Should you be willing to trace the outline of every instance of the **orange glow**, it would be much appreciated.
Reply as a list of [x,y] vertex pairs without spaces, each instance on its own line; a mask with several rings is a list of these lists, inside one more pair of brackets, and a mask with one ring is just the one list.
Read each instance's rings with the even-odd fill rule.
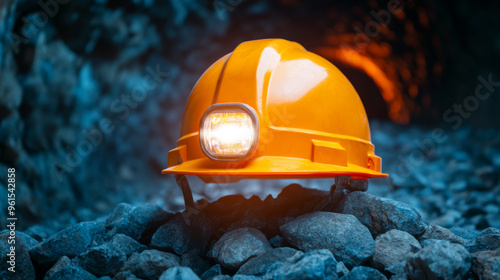
[[[388,69],[384,69],[377,64],[374,59],[366,55],[360,53],[353,48],[348,46],[342,47],[325,47],[315,50],[321,55],[329,59],[341,62],[342,63],[361,70],[371,77],[377,86],[379,88],[383,98],[387,104],[389,109],[389,117],[396,122],[405,124],[409,122],[410,117],[410,113],[404,102],[400,87],[395,71],[388,71]],[[386,46],[381,47],[375,44],[371,44],[369,47],[371,52],[377,52],[387,57],[387,52],[389,51]]]
[[205,131],[205,139],[202,139],[204,145],[208,152],[215,155],[230,155],[241,156],[246,154],[250,150],[255,132],[252,124],[252,120],[248,114],[239,112],[215,112],[208,115],[204,122],[203,128]]

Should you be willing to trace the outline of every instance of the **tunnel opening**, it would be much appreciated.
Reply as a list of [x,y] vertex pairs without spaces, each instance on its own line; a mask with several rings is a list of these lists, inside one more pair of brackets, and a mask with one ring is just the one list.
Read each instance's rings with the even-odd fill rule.
[[332,60],[331,62],[344,74],[355,88],[363,103],[366,112],[369,119],[389,120],[388,108],[386,103],[382,96],[380,89],[377,86],[373,79],[364,72],[359,69],[351,67],[337,61]]

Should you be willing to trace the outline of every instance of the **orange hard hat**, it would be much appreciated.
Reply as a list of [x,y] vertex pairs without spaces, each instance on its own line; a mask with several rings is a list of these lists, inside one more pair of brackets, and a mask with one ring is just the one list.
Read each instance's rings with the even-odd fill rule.
[[248,178],[325,178],[345,175],[357,180],[364,180],[376,177],[388,177],[381,170],[381,158],[374,154],[374,146],[371,142],[368,119],[362,103],[357,93],[349,81],[333,64],[319,56],[304,49],[300,44],[281,39],[265,39],[241,43],[234,51],[221,58],[208,68],[195,85],[187,102],[182,121],[181,135],[177,142],[177,147],[168,153],[168,167],[161,172],[167,174],[197,175],[206,182],[226,183]]

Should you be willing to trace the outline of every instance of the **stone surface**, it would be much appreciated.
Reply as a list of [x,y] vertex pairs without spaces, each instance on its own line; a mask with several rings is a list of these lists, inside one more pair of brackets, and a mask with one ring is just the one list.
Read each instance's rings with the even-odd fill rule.
[[342,199],[338,211],[344,214],[350,214],[354,216],[369,229],[373,236],[375,236],[393,229],[405,231],[413,235],[419,235],[423,233],[425,229],[425,225],[419,212],[414,208],[404,203],[389,199],[376,197],[370,194],[362,192],[352,192]]
[[146,204],[134,206],[124,203],[120,203],[115,209],[111,215],[107,219],[105,225],[109,235],[113,236],[120,233],[128,236],[144,244],[149,243],[152,234],[164,223],[170,218],[172,217],[172,214],[165,211],[157,206]]
[[424,233],[417,239],[421,242],[428,239],[447,240],[453,243],[464,245],[467,243],[467,240],[463,238],[456,235],[451,231],[450,230],[435,224],[431,224],[426,227]]
[[123,266],[119,272],[129,272],[139,278],[148,279],[158,279],[162,273],[166,270],[171,267],[180,266],[180,258],[173,254],[152,249],[146,250],[141,253],[133,253]]
[[374,247],[374,241],[368,229],[359,222],[354,216],[342,214],[326,212],[315,212],[303,215],[292,221],[280,227],[282,233],[287,242],[299,249],[307,252],[316,249],[327,249],[331,251],[336,259],[345,263],[347,267],[353,267],[359,265],[373,255]]
[[180,255],[190,250],[195,249],[203,253],[205,252],[213,235],[213,229],[210,221],[203,213],[190,214],[187,212],[182,213],[178,213],[171,219],[160,227],[158,229],[154,234],[151,241],[151,247],[172,252]]
[[[29,253],[30,239],[21,234],[21,232],[17,232],[17,235],[11,235],[9,231],[3,231],[0,235],[0,279],[27,280],[35,279],[35,270],[31,261]],[[14,272],[7,270],[13,266]],[[14,250],[10,250],[12,246]],[[12,236],[15,238],[8,238]]]
[[181,261],[180,265],[184,267],[188,267],[193,271],[199,276],[201,276],[206,270],[210,269],[210,265],[209,262],[197,254],[195,253],[190,252],[188,253],[184,253],[181,257]]
[[339,279],[342,280],[387,280],[387,279],[382,273],[375,269],[370,267],[362,266],[358,266],[354,268],[346,275]]
[[[237,194],[235,195],[230,195],[224,196],[209,204],[207,201],[203,201],[203,205],[202,212],[207,216],[211,217],[214,223],[214,227],[224,232],[227,232],[229,227],[236,223],[244,224],[250,221],[240,222],[242,220],[247,220],[250,218],[245,217],[245,213],[252,215],[261,211],[263,207],[262,201],[258,196],[253,196],[247,199],[241,194]],[[250,217],[251,220],[254,217]]]
[[261,277],[263,279],[284,280],[293,279],[308,279],[312,280],[329,279],[334,280],[338,279],[336,268],[337,262],[330,251],[325,249],[315,250],[305,253],[298,252],[285,261],[275,263],[266,274]]
[[160,280],[200,280],[200,279],[195,272],[188,267],[179,266],[175,266],[168,269],[162,273],[159,279]]
[[272,249],[264,234],[258,230],[253,228],[240,228],[224,234],[214,245],[207,254],[208,257],[217,260],[224,268],[231,270],[236,270],[247,261],[251,258],[262,254],[266,251]]
[[409,279],[441,279],[460,280],[467,274],[471,266],[471,261],[469,252],[461,245],[450,242],[446,240],[436,240],[436,241],[426,246],[412,256],[408,261],[405,267]]
[[[39,241],[34,238],[26,233],[21,231],[16,230],[15,234],[16,238],[16,240],[22,239],[24,244],[29,251],[32,247],[33,247],[39,243]],[[6,229],[1,231],[0,232],[0,237],[4,236],[4,234],[10,234],[10,230]],[[6,239],[0,239],[1,240],[8,240]]]
[[392,280],[408,280],[408,277],[406,273],[400,273],[395,275],[394,275],[389,279]]
[[127,258],[134,253],[140,253],[146,249],[147,248],[146,246],[141,244],[137,241],[126,235],[122,234],[116,234],[112,239],[110,243],[116,246],[123,252],[124,252],[127,257]]
[[201,279],[205,280],[209,280],[217,276],[222,275],[222,272],[220,264],[216,264],[207,270],[201,275]]
[[94,275],[98,277],[107,276],[114,276],[120,269],[123,265],[127,259],[126,254],[115,245],[106,243],[102,245],[92,248],[86,252],[79,255],[72,260],[74,264],[81,267]]
[[[236,275],[234,278],[228,275],[218,275],[211,279],[212,280],[226,280],[237,279],[241,276],[247,277],[246,275]],[[245,279],[249,280],[248,278]],[[247,276],[249,277],[251,276]]]
[[48,238],[56,232],[52,229],[45,226],[39,225],[34,225],[26,229],[25,233],[27,234],[39,242],[40,242]]
[[336,266],[336,270],[338,278],[340,278],[346,275],[349,273],[349,269],[347,268],[343,262],[338,262]]
[[375,247],[372,261],[375,268],[382,270],[380,271],[386,270],[394,274],[402,272],[406,261],[416,252],[422,248],[418,241],[409,233],[402,231],[393,229],[383,234],[380,234],[375,240]]
[[236,276],[231,277],[227,275],[224,275],[218,276],[214,279],[221,280],[227,280],[231,279],[236,280],[261,280],[262,278],[254,276],[248,275],[241,275],[237,274]]
[[423,246],[421,247],[426,247],[440,240],[438,239],[425,239],[427,240],[423,240],[420,244]]
[[[217,200],[211,203],[201,202],[204,206],[202,210],[213,221],[214,227],[220,234],[242,227],[250,227],[258,229],[270,237],[280,234],[279,228],[280,222],[283,218],[292,218],[312,211],[317,203],[326,195],[325,191],[303,187],[297,184],[291,184],[280,190],[279,195],[275,198],[269,194],[263,201],[260,197],[254,195],[247,199],[242,194],[224,196]],[[256,187],[260,188],[267,182],[262,180]]]
[[301,255],[303,253],[292,248],[284,247],[269,250],[259,256],[253,258],[248,261],[239,268],[236,274],[241,274],[258,276],[262,276],[268,272],[276,264],[274,263],[285,262],[289,258],[297,254]]
[[473,239],[477,237],[477,234],[478,236],[480,232],[476,230],[472,230],[459,227],[453,227],[449,229],[452,233],[459,237],[466,239]]
[[118,273],[117,273],[113,279],[111,280],[142,280],[144,279],[137,278],[134,274],[129,271],[123,271]]
[[500,249],[495,251],[482,251],[471,254],[472,264],[472,272],[479,277],[480,280],[496,280],[500,279]]
[[285,241],[283,237],[279,235],[277,235],[273,237],[269,240],[270,243],[274,248],[283,247],[285,243]]
[[492,228],[487,228],[480,233],[472,242],[467,245],[467,247],[472,254],[479,251],[483,251],[500,250],[500,229]]
[[44,280],[62,280],[73,279],[90,280],[94,280],[98,279],[94,275],[80,267],[74,266],[69,258],[64,256],[59,260],[58,260],[54,266],[45,274]]
[[86,251],[91,247],[97,245],[102,242],[102,240],[105,230],[101,224],[94,222],[83,222],[69,227],[59,232],[42,242],[33,247],[30,251],[30,255],[34,262],[41,264],[50,263],[59,260],[62,256],[66,256],[72,258]]

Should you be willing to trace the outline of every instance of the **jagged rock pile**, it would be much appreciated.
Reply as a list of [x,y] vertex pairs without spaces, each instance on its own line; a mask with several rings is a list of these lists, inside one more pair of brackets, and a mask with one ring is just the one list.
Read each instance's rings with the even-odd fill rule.
[[426,222],[438,224],[447,228],[458,227],[465,228],[469,230],[483,230],[489,227],[500,228],[500,134],[495,129],[485,130],[465,126],[455,130],[445,126],[441,127],[445,129],[443,137],[447,140],[439,143],[432,139],[434,131],[440,127],[409,127],[404,128],[383,122],[374,121],[370,123],[372,134],[372,140],[376,147],[376,151],[383,159],[383,172],[390,174],[389,178],[380,180],[371,180],[368,192],[383,197],[388,197],[398,201],[403,201],[421,210]]
[[[256,197],[248,199],[238,195],[224,197],[215,202],[199,201],[199,208],[181,213],[169,213],[156,206],[121,204],[109,215],[95,221],[76,224],[45,238],[35,234],[17,233],[16,262],[18,271],[13,278],[2,268],[3,277],[8,276],[12,279],[201,279],[430,279],[500,279],[500,229],[488,228],[478,234],[464,230],[452,231],[434,224],[426,225],[417,210],[406,204],[360,192],[347,194],[334,208],[334,212],[314,211],[316,206],[328,195],[322,191],[303,188],[298,185],[290,185],[275,199],[270,196],[263,201]],[[1,267],[6,266],[7,242],[1,242]],[[2,232],[2,240],[6,240],[9,232]]]

